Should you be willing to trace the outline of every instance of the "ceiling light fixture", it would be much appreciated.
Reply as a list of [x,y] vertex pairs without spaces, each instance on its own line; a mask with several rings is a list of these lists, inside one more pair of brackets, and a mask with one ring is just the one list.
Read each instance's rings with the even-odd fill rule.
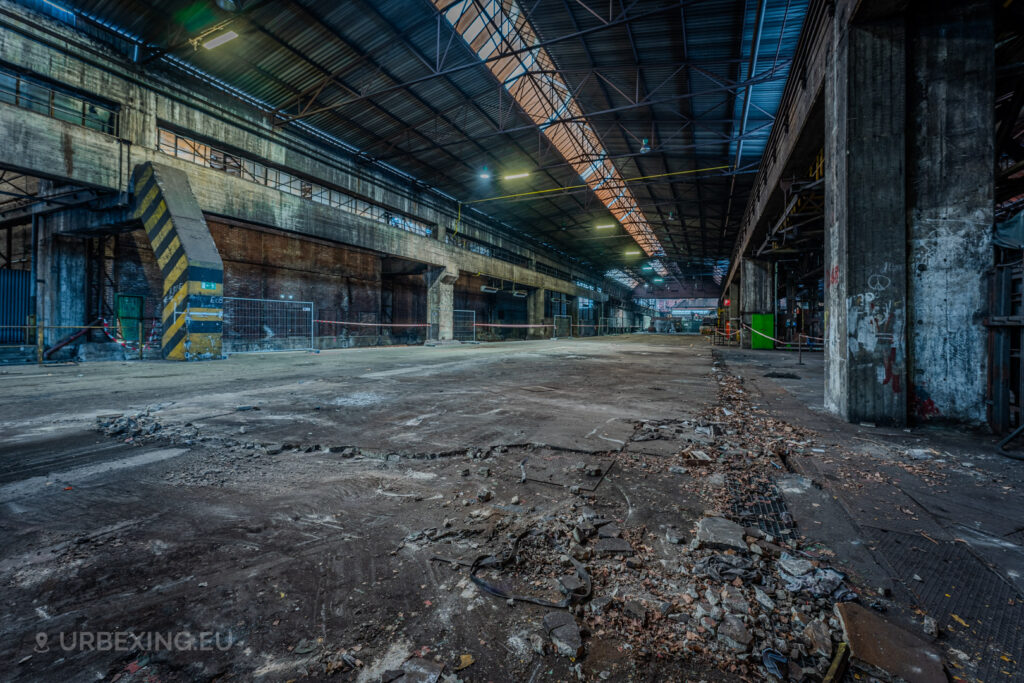
[[522,173],[507,175],[502,178],[505,180],[510,180],[524,178],[530,175],[527,171]]
[[495,287],[487,285],[481,285],[480,290],[485,293],[496,293],[500,290]]
[[639,151],[642,154],[646,154],[650,152],[652,148],[649,143],[649,139],[643,137],[642,141],[642,145]]
[[603,229],[614,228],[616,224],[602,224],[596,226],[595,225],[596,229]]
[[625,252],[626,255],[639,255],[641,252],[638,250],[630,250]]
[[211,50],[238,37],[239,34],[234,31],[227,31],[203,43],[202,44],[205,49]]
[[488,169],[489,168],[485,166],[485,168],[484,166],[478,176],[482,179],[490,179],[491,175]]

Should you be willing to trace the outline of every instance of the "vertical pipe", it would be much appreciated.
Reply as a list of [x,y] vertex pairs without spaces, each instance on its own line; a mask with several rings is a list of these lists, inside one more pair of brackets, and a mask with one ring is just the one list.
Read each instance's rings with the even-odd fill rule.
[[29,304],[32,317],[34,322],[39,316],[36,308],[37,296],[38,258],[38,223],[39,219],[37,215],[33,214],[31,226],[31,270],[30,281]]

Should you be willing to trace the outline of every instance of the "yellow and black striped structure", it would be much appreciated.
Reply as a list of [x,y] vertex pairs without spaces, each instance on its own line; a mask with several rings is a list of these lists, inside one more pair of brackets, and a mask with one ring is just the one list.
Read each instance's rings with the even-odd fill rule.
[[134,217],[141,221],[150,241],[163,277],[162,322],[162,354],[165,359],[178,360],[218,359],[222,357],[223,281],[223,264],[197,201],[192,192],[185,172],[162,164],[148,162],[137,167],[133,174]]

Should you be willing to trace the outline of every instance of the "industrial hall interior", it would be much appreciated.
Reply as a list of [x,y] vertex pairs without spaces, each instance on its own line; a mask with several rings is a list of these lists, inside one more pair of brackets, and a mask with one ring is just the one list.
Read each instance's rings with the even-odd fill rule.
[[1024,683],[1024,0],[0,0],[0,682],[648,683]]

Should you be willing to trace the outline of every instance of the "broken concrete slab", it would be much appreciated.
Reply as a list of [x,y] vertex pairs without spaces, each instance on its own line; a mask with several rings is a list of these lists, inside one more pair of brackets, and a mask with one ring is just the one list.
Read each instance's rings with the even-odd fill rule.
[[746,651],[753,639],[753,637],[739,617],[732,615],[726,615],[718,629],[718,640],[731,649],[740,652]]
[[546,613],[543,621],[545,629],[559,654],[570,657],[578,657],[582,655],[583,649],[582,638],[574,617],[567,612],[560,611]]
[[741,526],[721,517],[705,517],[698,522],[696,538],[700,546],[719,549],[735,549],[743,551],[747,551],[747,545],[744,538],[744,531]]
[[929,683],[946,680],[942,657],[938,650],[919,637],[895,625],[871,611],[854,603],[846,602],[836,605],[836,611],[844,632],[844,638],[849,644],[852,664],[876,676],[882,673],[888,676],[902,679],[910,683]]
[[444,668],[443,664],[418,657],[413,657],[406,661],[402,666],[402,670],[405,674],[400,679],[402,683],[435,683],[439,680]]
[[605,557],[619,555],[633,555],[634,551],[629,542],[622,538],[601,538],[594,545],[594,550],[597,555]]

